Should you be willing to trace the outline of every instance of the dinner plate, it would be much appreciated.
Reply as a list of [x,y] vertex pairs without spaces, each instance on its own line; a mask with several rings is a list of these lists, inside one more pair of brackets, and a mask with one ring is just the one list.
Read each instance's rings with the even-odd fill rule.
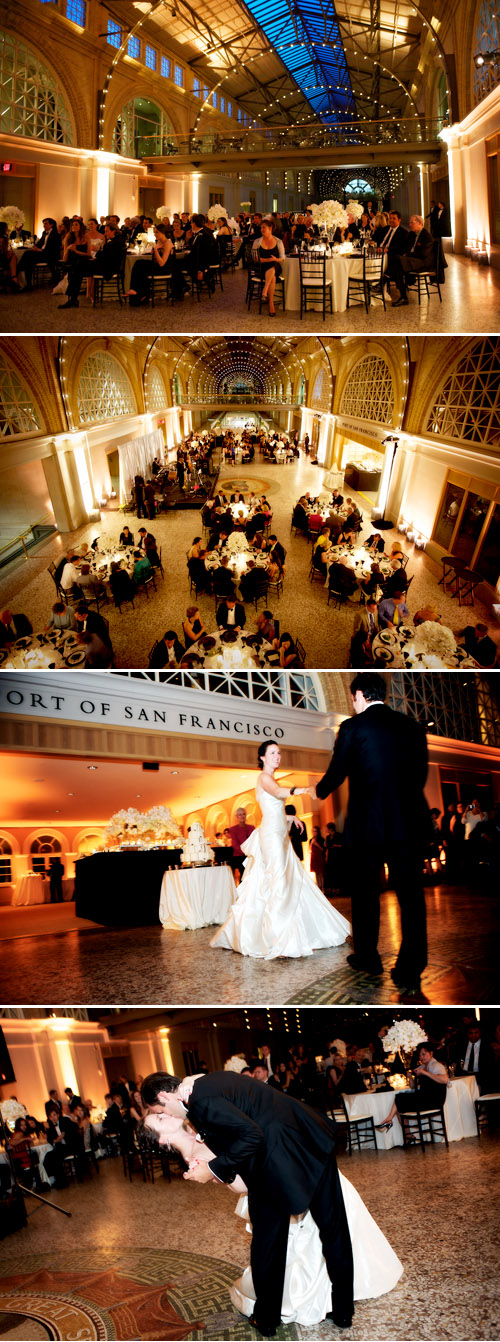
[[79,648],[70,652],[64,657],[64,661],[67,666],[72,666],[81,665],[85,660],[85,648]]
[[394,636],[391,630],[384,630],[379,634],[379,638],[381,642],[387,645],[392,644],[394,640]]
[[25,649],[29,648],[31,641],[31,636],[25,636],[17,639],[14,646],[14,650],[18,650]]
[[386,646],[376,648],[375,661],[382,662],[389,664],[394,661],[394,654],[390,648]]

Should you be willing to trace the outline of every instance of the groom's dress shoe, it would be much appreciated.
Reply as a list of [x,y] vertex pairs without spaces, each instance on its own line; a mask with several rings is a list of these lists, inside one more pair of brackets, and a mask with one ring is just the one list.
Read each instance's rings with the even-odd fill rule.
[[369,963],[363,963],[354,953],[347,956],[347,962],[355,971],[367,974],[373,976],[380,976],[383,972],[383,965],[380,957]]
[[276,1334],[276,1326],[272,1324],[268,1324],[263,1320],[258,1320],[254,1313],[249,1320],[250,1324],[261,1333],[264,1337],[274,1337]]
[[343,1313],[332,1309],[326,1315],[326,1319],[331,1320],[339,1329],[346,1329],[352,1327],[352,1315]]
[[397,988],[408,994],[415,993],[420,993],[421,989],[420,978],[406,977],[395,967],[390,970],[391,978]]

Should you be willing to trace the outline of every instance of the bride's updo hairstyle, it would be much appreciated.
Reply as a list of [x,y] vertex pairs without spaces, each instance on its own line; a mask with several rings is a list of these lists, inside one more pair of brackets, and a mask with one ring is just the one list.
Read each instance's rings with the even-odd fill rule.
[[271,739],[261,743],[258,748],[257,760],[259,769],[262,770],[264,765],[264,760],[268,747],[273,745],[280,749],[279,743],[276,741]]

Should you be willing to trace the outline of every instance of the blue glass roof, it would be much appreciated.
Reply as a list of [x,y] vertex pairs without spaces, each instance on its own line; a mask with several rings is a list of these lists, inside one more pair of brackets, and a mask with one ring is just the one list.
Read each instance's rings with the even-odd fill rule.
[[330,125],[356,118],[356,105],[334,5],[329,1],[328,6],[321,0],[274,0],[271,6],[268,0],[246,0],[247,7],[309,101],[314,112]]

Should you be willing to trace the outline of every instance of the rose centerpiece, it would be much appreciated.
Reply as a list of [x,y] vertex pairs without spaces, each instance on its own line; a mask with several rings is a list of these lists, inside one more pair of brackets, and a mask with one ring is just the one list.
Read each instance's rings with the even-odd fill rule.
[[453,665],[456,654],[456,641],[453,633],[449,628],[434,621],[424,621],[416,630],[408,649],[410,657],[425,659],[429,657],[435,657],[445,666]]
[[232,554],[236,554],[248,549],[248,541],[243,531],[241,532],[233,531],[225,542],[225,549]]
[[17,207],[12,206],[4,206],[0,208],[0,221],[5,222],[10,233],[13,231],[17,231],[23,228],[25,220],[25,216],[23,211]]
[[224,206],[216,203],[209,208],[208,213],[208,219],[213,222],[218,220],[220,218],[228,219],[228,212]]
[[15,1123],[17,1119],[26,1117],[27,1112],[24,1106],[14,1099],[8,1099],[0,1103],[0,1112],[5,1124],[12,1132],[15,1127]]
[[402,1020],[394,1023],[382,1040],[385,1053],[399,1053],[405,1072],[410,1069],[413,1053],[416,1047],[427,1040],[427,1035],[417,1023],[411,1020]]

